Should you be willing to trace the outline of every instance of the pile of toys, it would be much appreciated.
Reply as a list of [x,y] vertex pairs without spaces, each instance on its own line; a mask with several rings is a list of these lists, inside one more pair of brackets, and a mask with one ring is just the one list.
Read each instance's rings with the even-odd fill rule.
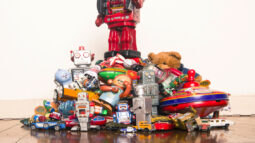
[[[209,86],[210,82],[208,80],[197,82],[195,76],[195,70],[188,70],[187,75],[174,68],[161,69],[158,65],[154,63],[151,57],[147,59],[135,58],[126,58],[119,54],[113,57],[97,61],[95,65],[91,66],[94,56],[90,51],[86,50],[81,46],[79,50],[71,51],[71,59],[76,67],[67,70],[59,69],[55,74],[55,80],[56,86],[52,102],[44,100],[43,105],[35,108],[35,116],[20,121],[25,125],[29,126],[33,129],[41,128],[42,129],[54,129],[57,131],[63,129],[69,129],[72,131],[87,131],[93,129],[102,129],[119,130],[123,132],[135,132],[138,130],[148,131],[163,130],[170,130],[176,128],[191,131],[196,129],[204,131],[210,130],[211,127],[218,127],[220,126],[228,128],[233,122],[218,118],[219,110],[228,105],[228,98],[229,94],[222,92],[210,90]],[[214,112],[215,118],[208,118],[208,115]]]
[[[202,76],[189,69],[185,68],[181,61],[181,55],[177,52],[172,51],[170,52],[150,53],[147,58],[142,59],[136,45],[136,34],[135,27],[139,20],[140,7],[142,7],[144,0],[97,0],[97,6],[99,14],[96,21],[97,27],[106,22],[110,30],[109,43],[109,49],[104,55],[104,60],[97,61],[93,67],[91,65],[95,55],[81,45],[78,50],[71,51],[71,59],[76,67],[67,70],[63,69],[59,69],[55,75],[55,80],[56,86],[54,93],[53,101],[44,101],[42,106],[35,107],[35,115],[26,119],[20,121],[33,129],[41,128],[42,129],[54,129],[57,131],[63,129],[68,129],[72,131],[87,131],[93,129],[99,130],[103,129],[118,130],[125,132],[135,132],[139,130],[145,131],[166,130],[177,128],[189,131],[198,130],[206,131],[213,127],[223,127],[228,128],[233,122],[222,119],[219,119],[219,110],[228,105],[229,94],[222,92],[209,89],[210,80],[202,80]],[[212,113],[214,113],[213,119],[207,117]]]

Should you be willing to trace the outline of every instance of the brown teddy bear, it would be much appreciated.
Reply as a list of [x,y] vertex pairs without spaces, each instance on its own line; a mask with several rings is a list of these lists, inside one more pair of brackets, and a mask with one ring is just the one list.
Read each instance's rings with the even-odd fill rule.
[[[187,73],[189,69],[184,67],[182,63],[181,62],[181,55],[177,52],[172,51],[168,52],[161,52],[157,54],[151,53],[148,55],[148,59],[154,64],[158,66],[159,68],[164,69],[174,68],[179,70],[180,71],[184,74],[188,74]],[[197,82],[201,82],[202,81],[202,77],[198,74],[196,72],[195,79]]]

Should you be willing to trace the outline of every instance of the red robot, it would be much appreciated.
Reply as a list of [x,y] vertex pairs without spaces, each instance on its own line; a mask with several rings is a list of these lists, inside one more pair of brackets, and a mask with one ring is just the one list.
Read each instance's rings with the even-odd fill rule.
[[135,28],[137,23],[139,23],[140,19],[140,8],[142,7],[144,0],[97,0],[97,7],[99,14],[96,20],[96,24],[98,27],[102,24],[105,23],[107,24],[110,31],[108,42],[109,42],[109,51],[104,54],[105,59],[109,58],[107,57],[112,57],[119,53],[125,57],[126,58],[135,58],[140,57],[140,53],[137,49],[136,42],[136,32]]

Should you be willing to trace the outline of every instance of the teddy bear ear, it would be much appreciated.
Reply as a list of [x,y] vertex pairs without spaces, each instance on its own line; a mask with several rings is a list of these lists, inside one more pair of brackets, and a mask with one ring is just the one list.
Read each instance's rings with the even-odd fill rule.
[[155,56],[155,54],[154,53],[149,53],[148,58],[151,62],[154,58]]
[[181,55],[177,52],[170,52],[168,53],[170,57],[171,56],[172,56],[179,60],[181,60]]

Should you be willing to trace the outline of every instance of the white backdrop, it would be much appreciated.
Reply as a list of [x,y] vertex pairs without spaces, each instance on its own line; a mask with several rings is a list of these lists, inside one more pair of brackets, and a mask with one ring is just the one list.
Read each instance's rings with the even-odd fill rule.
[[[255,95],[254,80],[255,82],[255,68],[253,63],[255,59],[254,41],[255,37],[255,0],[215,0],[211,1],[203,0],[146,0],[141,11],[141,22],[137,27],[137,35],[138,47],[143,57],[147,56],[149,52],[172,51],[179,51],[183,57],[182,62],[186,67],[193,68],[204,77],[202,78],[211,80],[213,89],[229,92],[233,95]],[[107,40],[109,31],[106,25],[97,28],[94,23],[97,15],[96,4],[96,0],[0,0],[0,43],[1,53],[0,60],[1,68],[0,72],[1,78],[0,86],[1,90],[0,99],[12,99],[51,98],[54,85],[54,74],[58,68],[70,68],[74,66],[70,60],[69,50],[77,49],[79,45],[83,45],[96,54],[96,59],[103,59],[103,54],[108,48]]]

